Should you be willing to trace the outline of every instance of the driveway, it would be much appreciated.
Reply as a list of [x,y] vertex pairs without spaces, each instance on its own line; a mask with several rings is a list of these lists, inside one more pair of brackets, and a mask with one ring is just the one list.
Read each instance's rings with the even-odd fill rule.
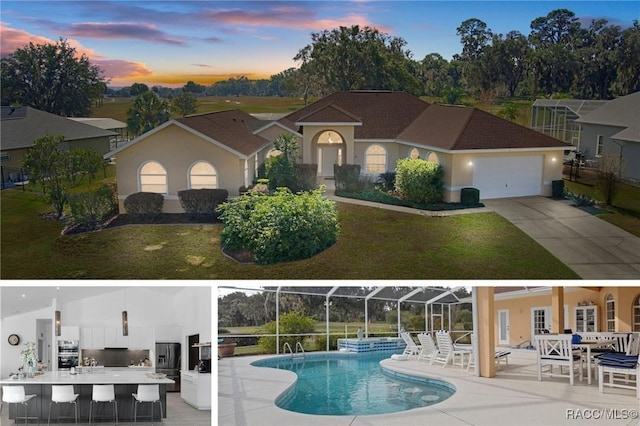
[[583,279],[597,280],[614,279],[640,279],[640,238],[566,203],[542,197],[523,197],[505,199],[483,200],[485,206],[499,214],[522,230],[560,260],[567,265]]

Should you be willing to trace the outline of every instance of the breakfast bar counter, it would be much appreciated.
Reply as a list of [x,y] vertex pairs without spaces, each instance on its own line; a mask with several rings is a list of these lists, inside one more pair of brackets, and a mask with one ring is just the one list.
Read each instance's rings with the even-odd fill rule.
[[[156,373],[137,371],[95,371],[90,374],[86,373],[73,375],[68,372],[49,372],[30,378],[13,379],[4,377],[0,382],[3,386],[14,385],[24,385],[26,395],[34,394],[38,396],[29,402],[29,417],[36,416],[42,421],[46,421],[48,417],[52,385],[73,385],[75,394],[79,394],[78,405],[80,419],[88,419],[90,402],[92,397],[92,389],[94,384],[113,384],[118,408],[118,421],[130,420],[133,406],[132,394],[137,392],[137,388],[139,384],[149,385],[158,384],[164,417],[166,417],[166,385],[174,383],[174,381]],[[58,409],[60,409],[61,421],[74,421],[73,404],[53,404],[51,418],[57,421]],[[113,404],[94,404],[94,414],[108,421],[112,421]],[[137,413],[138,421],[151,421],[151,404],[138,404]],[[17,404],[11,404],[9,408],[9,418],[15,420]],[[154,421],[160,421],[160,411],[155,403],[154,414]],[[24,415],[24,407],[20,405],[19,414],[21,420]]]

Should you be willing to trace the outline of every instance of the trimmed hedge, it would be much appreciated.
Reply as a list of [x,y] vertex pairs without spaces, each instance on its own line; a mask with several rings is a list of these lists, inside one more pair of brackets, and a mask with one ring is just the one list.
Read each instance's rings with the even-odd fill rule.
[[400,196],[415,203],[428,204],[442,201],[444,171],[440,165],[420,159],[412,159],[408,158],[397,161],[396,172],[396,189]]
[[105,220],[112,211],[116,208],[117,204],[115,203],[114,190],[109,185],[104,185],[93,191],[76,193],[69,195],[69,203],[74,222],[87,226],[91,228],[96,228],[97,224]]
[[188,215],[217,215],[216,209],[219,205],[227,200],[228,196],[228,191],[224,189],[190,189],[188,190],[183,190],[178,192],[178,196],[182,207]]
[[162,194],[146,192],[139,192],[127,196],[124,202],[124,207],[127,213],[138,216],[143,216],[153,218],[159,216],[162,212],[164,200],[164,196]]
[[361,166],[356,164],[349,164],[339,165],[335,164],[334,167],[335,191],[355,192],[362,190],[362,186],[360,176]]

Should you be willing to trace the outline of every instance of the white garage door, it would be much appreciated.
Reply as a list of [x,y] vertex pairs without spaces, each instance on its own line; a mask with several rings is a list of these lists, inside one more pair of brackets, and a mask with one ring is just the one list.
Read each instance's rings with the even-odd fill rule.
[[543,162],[543,156],[504,157],[479,157],[474,160],[473,187],[479,189],[481,199],[537,195],[541,194]]

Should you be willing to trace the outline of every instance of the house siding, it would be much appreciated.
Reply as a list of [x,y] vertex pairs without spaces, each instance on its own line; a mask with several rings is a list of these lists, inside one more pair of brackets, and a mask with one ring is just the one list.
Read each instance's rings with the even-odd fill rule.
[[622,130],[623,128],[615,126],[597,125],[584,123],[582,126],[582,133],[580,146],[580,150],[583,154],[586,160],[597,160],[600,158],[595,156],[598,135],[603,135],[603,144],[602,155],[619,156],[622,151],[624,160],[621,174],[623,178],[635,180],[640,180],[640,143],[616,140],[614,141],[611,137]]
[[[177,126],[173,125],[166,128],[161,132],[156,133],[116,154],[116,162],[118,181],[118,188],[120,211],[124,213],[124,200],[128,195],[139,192],[139,184],[138,171],[142,164],[149,161],[156,161],[163,165],[167,171],[168,187],[168,194],[165,198],[163,212],[168,213],[180,213],[184,212],[177,197],[179,191],[188,189],[188,170],[194,162],[201,160],[207,161],[215,167],[218,175],[218,188],[227,190],[230,196],[239,196],[239,189],[244,183],[244,160],[232,153]],[[253,159],[249,159],[249,180],[253,179]]]

